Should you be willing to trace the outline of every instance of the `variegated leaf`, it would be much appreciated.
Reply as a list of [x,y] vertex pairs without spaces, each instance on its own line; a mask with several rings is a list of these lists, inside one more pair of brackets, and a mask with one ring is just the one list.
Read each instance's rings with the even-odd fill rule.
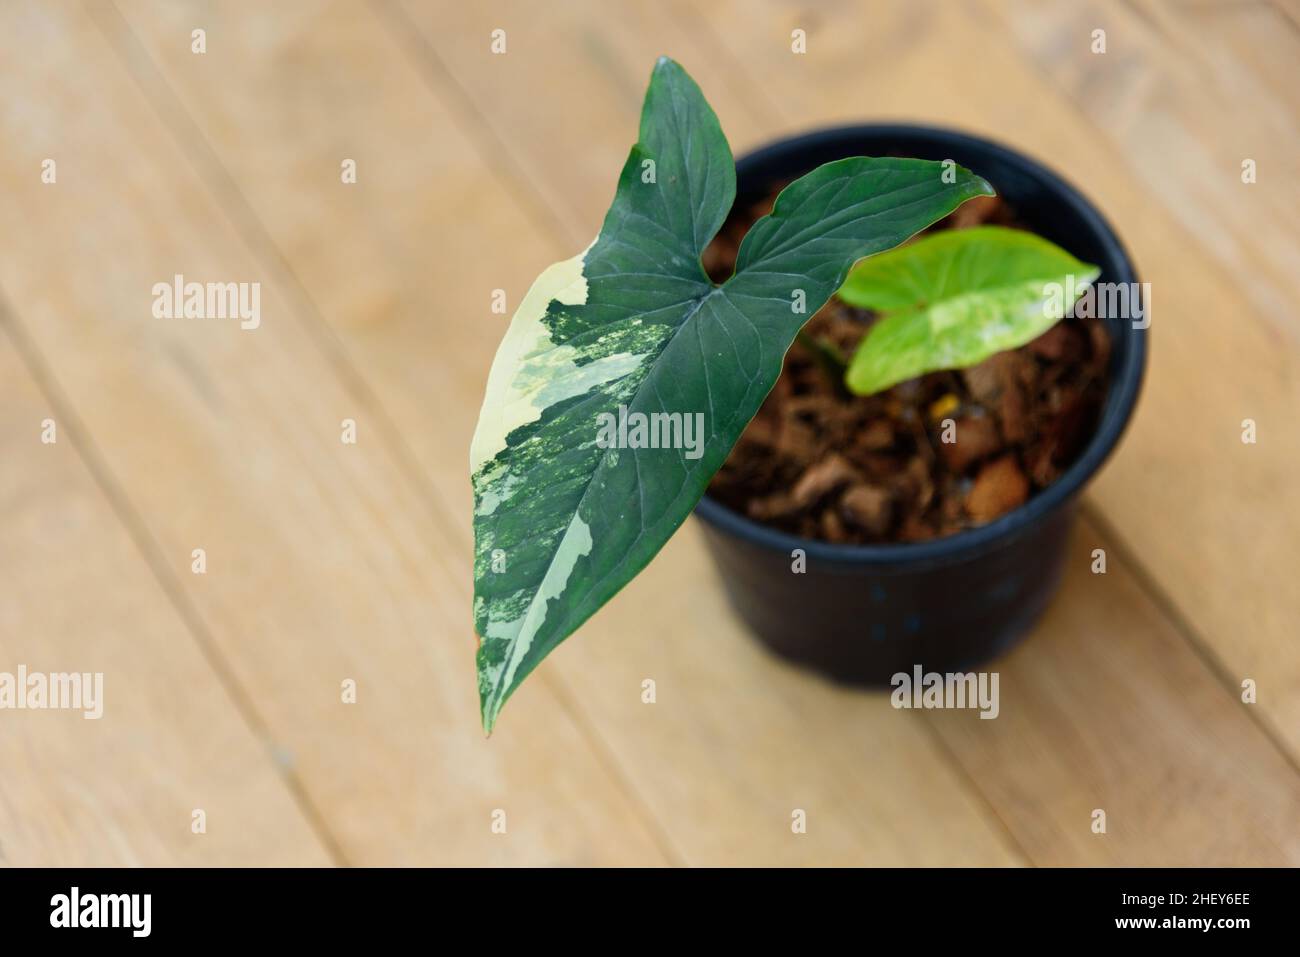
[[860,343],[845,377],[850,390],[865,396],[931,371],[971,367],[996,353],[1024,345],[1057,323],[1100,271],[1036,234],[1004,227],[988,226],[935,233],[855,266],[838,295],[845,302],[884,313]]
[[[853,158],[826,164],[784,189],[770,215],[755,223],[739,250],[736,274],[721,287],[710,282],[701,265],[701,254],[728,214],[735,192],[734,161],[717,119],[695,84],[675,62],[661,58],[654,70],[643,108],[639,141],[631,150],[601,231],[588,250],[543,272],[519,306],[493,364],[470,457],[475,504],[474,610],[483,723],[490,731],[505,700],[539,661],[638,573],[685,520],[779,375],[782,359],[799,328],[837,289],[856,259],[893,247],[975,195],[992,193],[985,182],[962,168],[945,183],[941,164],[914,160]],[[636,432],[599,437],[621,409],[630,424],[640,416],[664,425],[671,448],[636,447]]]

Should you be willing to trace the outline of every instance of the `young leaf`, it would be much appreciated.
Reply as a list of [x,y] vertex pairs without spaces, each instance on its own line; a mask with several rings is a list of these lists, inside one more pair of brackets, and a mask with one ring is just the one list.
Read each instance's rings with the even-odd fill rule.
[[[701,254],[728,214],[735,192],[735,164],[716,117],[693,81],[676,63],[661,57],[653,72],[642,112],[639,141],[630,152],[599,236],[584,253],[545,270],[519,306],[494,361],[470,456],[475,505],[474,620],[480,643],[477,660],[483,723],[490,731],[505,700],[539,661],[639,572],[685,520],[779,375],[784,355],[801,325],[838,289],[855,260],[896,245],[974,196],[993,192],[983,180],[962,168],[945,183],[942,164],[915,160],[852,158],[827,164],[789,185],[741,243],[734,277],[716,287],[702,270]],[[703,419],[698,447],[615,447],[597,444],[602,415],[617,416],[622,406],[633,416],[676,415],[681,425]]]
[[837,295],[848,304],[885,313],[869,330],[851,361],[846,380],[852,392],[867,395],[930,371],[973,366],[995,353],[1027,344],[1057,322],[1100,271],[1042,238],[1021,230],[990,226],[937,233],[857,265]]

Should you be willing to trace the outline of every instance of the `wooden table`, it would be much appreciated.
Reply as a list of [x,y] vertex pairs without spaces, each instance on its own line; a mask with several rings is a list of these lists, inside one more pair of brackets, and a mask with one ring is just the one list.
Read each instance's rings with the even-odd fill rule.
[[[63,711],[0,711],[0,860],[14,864],[592,864],[1151,865],[1300,863],[1300,429],[1300,15],[1294,2],[687,2],[130,3],[6,3],[0,13],[0,382],[0,669],[104,672],[104,718]],[[542,266],[580,250],[596,232],[635,128],[643,86],[658,53],[680,59],[710,97],[737,152],[796,130],[860,119],[927,121],[987,134],[1044,159],[1080,185],[1115,222],[1153,290],[1152,358],[1145,394],[1125,442],[1088,494],[1064,590],[1030,640],[1000,662],[1001,714],[895,711],[884,696],[837,690],[762,653],[731,615],[692,524],[516,696],[490,742],[479,731],[470,623],[468,446],[488,365],[507,318],[490,309],[495,289],[513,306]],[[153,318],[151,287],[178,274],[197,281],[260,282],[262,326]],[[1108,553],[1106,575],[1090,572],[1094,548]],[[642,704],[643,679],[656,680],[657,703]],[[791,53],[794,29],[806,31],[807,54]],[[496,28],[506,30],[507,53],[490,53]],[[356,444],[340,441],[344,419],[356,422]],[[1242,420],[1256,422],[1257,442],[1242,443]]]

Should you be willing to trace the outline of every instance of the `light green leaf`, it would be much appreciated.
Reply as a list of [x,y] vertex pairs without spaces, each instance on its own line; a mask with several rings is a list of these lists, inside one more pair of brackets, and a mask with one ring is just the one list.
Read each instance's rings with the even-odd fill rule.
[[[642,114],[639,142],[632,148],[599,236],[585,252],[544,271],[518,308],[493,364],[470,459],[475,505],[474,610],[483,723],[490,731],[505,700],[543,658],[639,572],[684,521],[780,374],[782,359],[800,326],[839,288],[855,260],[897,245],[973,196],[992,193],[986,183],[963,168],[946,184],[942,164],[917,160],[852,158],[824,165],[786,188],[741,244],[735,276],[716,287],[701,268],[701,254],[727,215],[735,196],[735,164],[715,115],[690,77],[676,63],[662,58],[654,69]],[[663,424],[671,447],[634,447],[636,415]],[[623,414],[630,425],[624,448],[599,443],[603,428]]]
[[848,304],[887,313],[873,324],[851,361],[845,382],[854,393],[867,395],[931,371],[970,367],[998,352],[1025,345],[1055,324],[1099,273],[1099,268],[1082,262],[1045,239],[1025,231],[989,226],[940,232],[860,263],[837,294]]

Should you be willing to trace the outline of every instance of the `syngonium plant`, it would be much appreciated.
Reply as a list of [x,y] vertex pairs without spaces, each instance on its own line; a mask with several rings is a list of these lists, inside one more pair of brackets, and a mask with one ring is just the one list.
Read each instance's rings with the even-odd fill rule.
[[[848,365],[846,383],[854,392],[869,393],[931,370],[967,366],[1032,339],[1058,320],[1074,299],[1050,303],[1046,285],[1095,279],[1096,270],[1030,233],[991,228],[940,233],[852,268],[859,260],[894,248],[973,197],[994,195],[987,181],[950,161],[855,157],[829,162],[784,187],[769,214],[753,224],[739,247],[733,276],[717,285],[704,273],[701,254],[725,221],[735,197],[735,165],[717,118],[694,81],[672,59],[659,58],[644,100],[638,141],[631,149],[600,232],[586,250],[543,271],[520,303],[494,360],[470,454],[474,507],[474,615],[482,722],[490,733],[505,701],[541,660],[644,568],[688,516],[780,375],[784,355],[807,320],[833,295],[883,314]],[[703,439],[698,448],[623,447],[597,440],[601,425],[618,417],[703,415]]]

